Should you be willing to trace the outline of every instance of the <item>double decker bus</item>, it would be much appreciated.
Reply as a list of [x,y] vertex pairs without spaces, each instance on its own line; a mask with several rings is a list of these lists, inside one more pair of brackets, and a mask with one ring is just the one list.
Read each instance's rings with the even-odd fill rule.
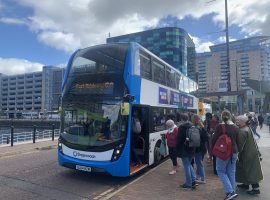
[[[197,89],[196,83],[137,43],[116,43],[94,46],[76,51],[69,60],[62,85],[61,108],[61,124],[58,148],[58,160],[60,165],[69,168],[91,172],[106,172],[114,176],[126,177],[134,174],[146,167],[160,162],[167,153],[160,155],[160,149],[162,138],[161,134],[166,132],[165,122],[168,118],[179,122],[179,111],[190,111],[197,112],[198,106],[198,99],[188,93]],[[133,148],[133,136],[132,127],[133,115],[136,111],[141,125],[141,131]],[[133,151],[140,157],[142,164],[134,165]]]

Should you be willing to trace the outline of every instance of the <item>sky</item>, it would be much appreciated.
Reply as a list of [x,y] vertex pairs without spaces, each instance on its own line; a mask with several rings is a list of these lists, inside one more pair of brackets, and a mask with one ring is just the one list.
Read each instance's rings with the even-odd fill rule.
[[[175,26],[185,29],[193,40],[195,44],[197,52],[202,52],[209,51],[209,46],[225,42],[225,0],[135,0],[47,0],[43,1],[31,0],[0,0],[0,73],[11,75],[36,71],[40,71],[44,65],[50,65],[61,66],[66,65],[70,56],[76,49],[94,45],[106,43],[106,39],[110,33],[111,37],[161,27]],[[270,0],[228,0],[229,30],[229,37],[231,41],[259,35],[270,35]]]

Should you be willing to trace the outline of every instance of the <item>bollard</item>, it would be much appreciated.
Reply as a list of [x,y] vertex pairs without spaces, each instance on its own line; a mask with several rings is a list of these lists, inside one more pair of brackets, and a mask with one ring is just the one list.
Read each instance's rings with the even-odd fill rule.
[[14,128],[15,127],[11,126],[11,146],[13,146],[14,132]]
[[52,128],[52,141],[54,141],[54,133],[55,125],[53,123]]
[[36,125],[34,125],[33,128],[33,143],[35,143],[36,135]]
[[10,142],[8,135],[7,137],[7,144],[9,144],[9,140]]

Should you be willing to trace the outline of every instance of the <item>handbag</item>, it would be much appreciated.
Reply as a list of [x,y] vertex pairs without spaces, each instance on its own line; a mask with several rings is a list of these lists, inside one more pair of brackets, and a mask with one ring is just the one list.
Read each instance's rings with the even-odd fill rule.
[[162,137],[162,138],[159,150],[161,155],[164,156],[168,155],[167,154],[166,142],[165,137]]

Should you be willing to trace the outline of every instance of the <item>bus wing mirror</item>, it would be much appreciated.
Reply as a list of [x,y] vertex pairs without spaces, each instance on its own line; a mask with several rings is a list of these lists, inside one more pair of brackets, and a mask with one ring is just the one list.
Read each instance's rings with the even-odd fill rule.
[[133,95],[127,94],[123,97],[123,101],[126,102],[130,102],[130,103],[134,101],[135,97]]
[[129,109],[130,111],[129,107],[129,103],[121,103],[121,115],[124,115],[122,116],[126,115],[125,116],[128,115],[129,115]]

